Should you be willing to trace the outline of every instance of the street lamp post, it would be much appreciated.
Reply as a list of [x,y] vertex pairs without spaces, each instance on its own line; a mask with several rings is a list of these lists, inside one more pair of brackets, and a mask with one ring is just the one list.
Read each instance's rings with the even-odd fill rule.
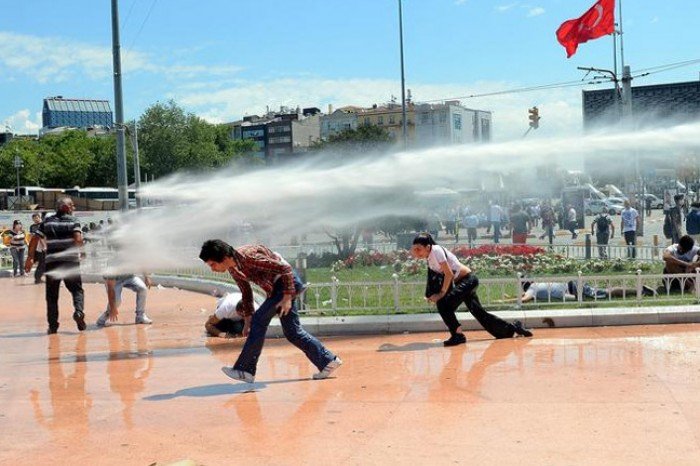
[[406,149],[408,144],[407,141],[407,119],[406,104],[405,81],[404,61],[403,38],[402,2],[402,0],[398,0],[399,20],[400,44],[400,56],[401,78],[401,88],[402,110],[402,133],[404,149]]
[[23,160],[17,153],[14,158],[14,166],[16,170],[16,184],[17,188],[14,206],[15,206],[15,210],[18,210],[18,203],[21,208],[21,204],[20,179],[20,169],[23,168]]

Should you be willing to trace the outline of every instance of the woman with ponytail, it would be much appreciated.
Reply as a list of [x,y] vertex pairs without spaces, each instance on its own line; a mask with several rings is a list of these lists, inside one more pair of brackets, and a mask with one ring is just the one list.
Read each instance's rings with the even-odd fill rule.
[[429,233],[421,233],[414,238],[411,249],[411,254],[418,259],[427,259],[428,265],[428,277],[425,296],[430,301],[436,304],[439,313],[450,332],[450,338],[444,341],[444,346],[455,346],[467,342],[462,327],[456,316],[456,311],[461,303],[465,304],[477,321],[495,338],[512,338],[515,334],[531,338],[532,332],[524,327],[520,321],[509,323],[494,315],[489,313],[482,307],[476,292],[479,283],[478,279],[469,267],[461,263],[453,253],[438,245]]

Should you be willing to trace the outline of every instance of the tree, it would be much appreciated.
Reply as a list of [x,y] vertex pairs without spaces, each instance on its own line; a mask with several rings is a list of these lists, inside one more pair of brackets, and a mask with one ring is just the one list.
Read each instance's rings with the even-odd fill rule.
[[235,141],[231,139],[226,125],[214,125],[193,114],[188,114],[172,100],[165,104],[157,103],[147,109],[139,121],[139,145],[145,169],[157,178],[179,170],[204,170],[222,167],[236,160],[246,161],[250,159],[254,146],[253,141]]
[[392,145],[394,141],[389,133],[382,127],[371,125],[362,125],[355,129],[348,129],[330,136],[327,140],[317,141],[312,144],[311,150],[318,151],[322,150],[340,153],[344,155],[363,155],[369,152],[376,152],[387,151]]

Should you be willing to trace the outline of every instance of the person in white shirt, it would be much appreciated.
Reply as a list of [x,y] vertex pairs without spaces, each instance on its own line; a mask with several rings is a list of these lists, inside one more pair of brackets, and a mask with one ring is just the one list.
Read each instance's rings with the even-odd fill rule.
[[500,237],[500,230],[504,215],[504,211],[498,204],[494,202],[490,208],[490,218],[491,224],[493,228],[493,235],[494,243],[499,243]]
[[[663,252],[664,267],[663,274],[679,274],[694,273],[696,268],[700,268],[700,247],[696,245],[692,237],[688,235],[684,235],[679,239],[678,243],[670,246]],[[694,278],[688,278],[683,279],[677,278],[663,278],[663,285],[660,290],[661,292],[680,291],[682,290],[689,291],[694,288]]]
[[453,253],[436,244],[431,235],[427,233],[422,233],[414,238],[410,253],[417,259],[427,259],[428,265],[428,278],[425,295],[427,300],[436,304],[439,313],[451,334],[450,338],[443,342],[444,346],[454,346],[466,343],[466,339],[461,325],[457,318],[455,312],[463,302],[475,319],[495,338],[510,338],[517,334],[522,336],[531,337],[533,332],[523,327],[520,321],[509,323],[494,315],[489,313],[482,307],[476,292],[479,282],[475,274],[465,265],[461,263]]
[[640,219],[637,210],[631,207],[629,200],[624,200],[624,208],[621,213],[621,228],[625,241],[628,246],[628,258],[636,259],[636,233],[639,227]]
[[567,225],[568,229],[572,234],[572,240],[576,239],[578,235],[576,229],[578,225],[577,222],[577,213],[572,205],[568,205],[567,215],[566,220],[567,218]]
[[207,335],[214,337],[231,338],[235,338],[244,336],[244,328],[246,328],[246,335],[248,326],[245,326],[241,300],[243,295],[239,292],[232,292],[218,299],[214,314],[209,316],[205,324],[205,328]]

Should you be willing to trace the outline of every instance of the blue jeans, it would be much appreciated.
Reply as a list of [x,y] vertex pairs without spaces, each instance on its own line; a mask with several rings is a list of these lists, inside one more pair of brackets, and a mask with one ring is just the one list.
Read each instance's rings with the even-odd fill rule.
[[[125,288],[130,289],[136,293],[136,308],[135,313],[137,317],[143,316],[145,313],[145,308],[148,291],[148,288],[144,282],[140,277],[131,276],[124,278],[115,280],[114,291],[117,305],[121,305],[122,289]],[[109,312],[109,304],[105,310],[105,314]]]
[[[275,283],[272,295],[262,303],[252,316],[250,332],[233,369],[241,370],[255,375],[257,365],[264,343],[267,330],[271,320],[277,312],[277,307],[283,296],[283,287],[282,280],[278,279]],[[293,300],[290,312],[280,318],[284,334],[288,341],[304,352],[307,357],[319,370],[323,370],[327,364],[335,359],[335,355],[331,352],[316,338],[303,329],[300,323],[295,300]],[[296,289],[301,290],[302,284],[295,273],[294,280]]]

